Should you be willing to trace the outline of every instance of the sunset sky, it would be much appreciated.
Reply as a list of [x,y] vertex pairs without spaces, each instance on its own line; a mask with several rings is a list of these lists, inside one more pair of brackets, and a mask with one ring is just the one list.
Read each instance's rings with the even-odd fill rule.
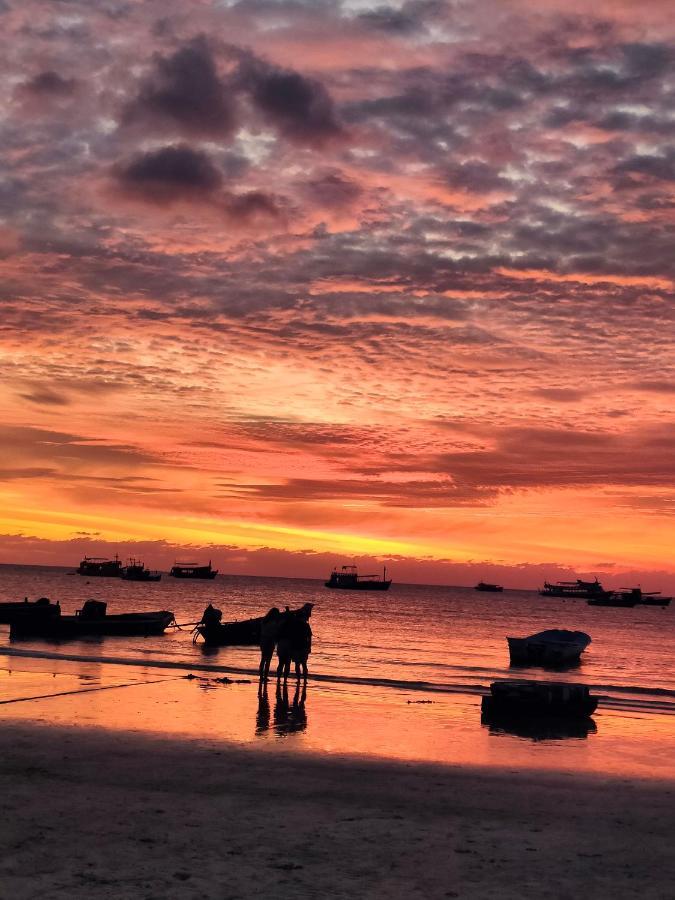
[[675,243],[675,18],[669,2],[542,0],[373,2],[325,0],[59,0],[0,0],[3,129],[0,181],[0,404],[0,562],[76,564],[83,554],[139,554],[154,567],[189,555],[235,573],[321,576],[337,563],[387,564],[395,580],[469,583],[482,577],[533,588],[545,578],[596,572],[617,587],[629,577],[659,587],[675,582],[675,361],[673,350]]

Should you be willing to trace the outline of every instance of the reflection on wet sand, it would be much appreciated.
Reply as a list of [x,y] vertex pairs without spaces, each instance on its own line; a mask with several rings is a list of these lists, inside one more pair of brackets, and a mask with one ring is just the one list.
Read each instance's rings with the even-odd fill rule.
[[307,684],[298,680],[291,702],[289,698],[288,683],[277,683],[276,690],[272,725],[268,689],[268,684],[265,680],[260,683],[258,693],[258,706],[256,716],[256,726],[255,733],[259,736],[272,729],[277,735],[282,736],[305,731],[307,727],[306,700],[307,689]]
[[512,735],[534,741],[573,739],[587,739],[589,734],[594,734],[598,731],[595,721],[591,718],[558,718],[554,717],[530,718],[514,716],[498,716],[482,713],[481,718],[481,724],[488,727],[491,735]]

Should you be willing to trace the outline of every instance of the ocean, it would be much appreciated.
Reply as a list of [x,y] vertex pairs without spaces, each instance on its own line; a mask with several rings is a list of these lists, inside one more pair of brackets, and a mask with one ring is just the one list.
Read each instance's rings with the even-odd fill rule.
[[[174,611],[177,623],[194,623],[209,601],[223,611],[223,622],[262,615],[272,606],[293,608],[312,601],[313,650],[309,662],[311,680],[303,707],[302,740],[317,750],[350,744],[359,751],[398,756],[409,754],[439,761],[474,759],[480,695],[497,678],[523,678],[583,682],[602,697],[599,713],[611,717],[611,731],[637,744],[632,752],[658,753],[675,738],[675,607],[591,608],[583,601],[540,597],[535,591],[506,590],[501,594],[483,594],[470,588],[393,584],[388,592],[331,591],[315,580],[220,575],[213,581],[176,580],[165,574],[160,583],[132,583],[113,578],[83,578],[64,568],[0,566],[0,600],[46,597],[60,601],[64,613],[73,613],[88,598],[106,600],[109,613],[165,609]],[[14,671],[60,674],[102,672],[146,679],[194,675],[203,688],[213,688],[215,676],[257,682],[258,648],[208,648],[193,642],[191,625],[159,637],[73,640],[56,644],[37,640],[9,643],[8,626],[0,626],[0,645],[5,665]],[[593,639],[579,667],[563,672],[509,666],[506,635],[525,636],[550,627],[586,631]],[[414,722],[393,724],[391,734],[372,718],[380,712],[396,720],[404,705],[420,714]],[[247,740],[265,731],[265,703],[248,720]],[[310,702],[322,711],[323,730],[312,736],[308,726]],[[522,743],[555,743],[566,735],[510,735]],[[213,734],[208,709],[190,725],[188,730]],[[239,713],[246,709],[251,687],[235,685]],[[228,714],[224,737],[242,738]],[[148,705],[144,710],[155,731],[164,727]],[[447,745],[447,721],[457,726],[451,747]],[[270,716],[269,735],[288,735],[293,731],[278,730]],[[358,724],[347,715],[345,704],[360,711]],[[598,739],[598,734],[569,734],[569,738]],[[185,717],[174,708],[173,718]],[[378,736],[369,743],[366,734]]]

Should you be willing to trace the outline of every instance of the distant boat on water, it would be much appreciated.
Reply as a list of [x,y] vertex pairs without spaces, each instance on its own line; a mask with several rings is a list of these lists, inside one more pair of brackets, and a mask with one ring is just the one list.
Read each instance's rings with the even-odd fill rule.
[[116,554],[114,559],[91,557],[84,557],[76,571],[78,575],[90,577],[121,577],[123,573],[123,567],[121,561]]
[[587,600],[589,605],[613,607],[630,608],[641,605],[666,607],[670,605],[672,597],[663,597],[660,591],[650,592],[643,592],[640,587],[628,589],[622,589],[618,591],[608,592],[607,596]]
[[542,596],[555,597],[573,599],[597,599],[609,596],[612,592],[604,589],[596,577],[594,581],[584,581],[580,579],[573,581],[561,581],[554,583],[545,582],[543,588],[538,592]]
[[169,573],[170,577],[188,579],[214,579],[218,573],[218,569],[213,569],[211,565],[211,560],[207,565],[199,565],[195,563],[175,563]]
[[487,583],[481,581],[475,586],[475,590],[485,592],[503,592],[504,589],[502,585]]
[[339,571],[336,567],[331,574],[329,580],[325,583],[325,587],[333,589],[354,590],[387,591],[391,585],[392,579],[386,580],[386,568],[384,568],[382,578],[378,575],[359,575],[356,566],[351,565],[349,566],[343,566]]
[[157,582],[161,580],[161,573],[147,569],[142,561],[131,558],[123,569],[121,577],[124,580],[139,582]]

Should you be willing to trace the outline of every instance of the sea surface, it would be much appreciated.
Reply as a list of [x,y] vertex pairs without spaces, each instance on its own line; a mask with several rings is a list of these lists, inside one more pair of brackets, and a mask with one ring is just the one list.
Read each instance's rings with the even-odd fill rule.
[[[675,746],[675,607],[591,608],[583,601],[541,597],[534,591],[505,590],[503,594],[485,594],[469,588],[394,584],[389,592],[332,591],[316,580],[219,575],[214,581],[176,580],[165,574],[160,583],[140,584],[113,578],[84,578],[71,570],[46,567],[0,566],[0,600],[46,597],[60,601],[64,613],[73,613],[90,597],[108,602],[108,613],[168,609],[183,627],[161,637],[9,642],[9,626],[0,626],[0,663],[13,673],[92,676],[138,679],[184,678],[191,673],[205,690],[213,687],[216,676],[257,683],[258,648],[208,648],[193,640],[192,627],[209,601],[223,611],[223,622],[263,615],[269,608],[315,603],[311,621],[314,637],[309,666],[312,676],[305,699],[295,696],[296,732],[308,743],[310,705],[323,709],[315,739],[323,750],[350,744],[360,751],[405,757],[407,744],[410,757],[463,762],[480,752],[476,743],[480,696],[496,678],[525,678],[584,682],[600,695],[606,733],[623,739],[634,759],[647,752],[662,756],[656,770],[661,774]],[[565,672],[510,666],[506,636],[525,636],[550,627],[586,631],[593,639],[579,666]],[[265,736],[265,707],[275,705],[274,685],[269,696],[251,698],[250,735]],[[513,741],[533,743],[559,742],[566,734],[511,734]],[[245,716],[251,686],[233,684],[237,715]],[[188,729],[213,734],[207,708]],[[294,727],[284,730],[270,713],[269,735],[291,735]],[[454,746],[447,746],[447,721],[457,724]],[[486,744],[484,731],[480,733],[484,753],[494,762],[493,744]],[[600,740],[598,734],[569,734],[569,739]],[[144,712],[159,731],[163,721],[152,717],[149,700]],[[224,735],[235,738],[236,725],[229,720]],[[177,701],[171,716],[186,718]],[[389,732],[383,722],[387,715],[394,724]],[[293,719],[293,685],[288,704]],[[346,710],[359,710],[358,723]],[[18,691],[30,697],[29,685]]]

